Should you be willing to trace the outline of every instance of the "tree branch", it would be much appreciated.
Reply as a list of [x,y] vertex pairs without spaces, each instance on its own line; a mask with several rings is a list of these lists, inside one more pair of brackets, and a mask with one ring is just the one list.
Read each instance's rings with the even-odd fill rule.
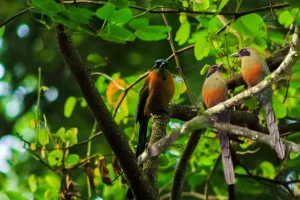
[[[165,112],[164,110],[154,117],[152,128],[152,132],[150,138],[149,146],[152,145],[166,135],[166,127],[168,122],[170,118],[170,111]],[[148,178],[149,182],[153,187],[153,192],[156,197],[156,199],[159,199],[159,191],[157,185],[157,178],[159,162],[159,155],[158,155],[154,157],[153,157],[146,163],[144,171],[145,171]]]
[[100,128],[118,159],[123,169],[135,194],[138,199],[156,199],[152,192],[152,185],[147,184],[148,180],[143,174],[140,168],[137,164],[135,157],[128,144],[124,136],[120,131],[115,123],[102,98],[97,90],[88,70],[85,66],[74,46],[70,35],[65,33],[65,27],[60,24],[56,25],[57,39],[60,52],[65,63],[75,78],[88,105]]
[[180,159],[179,163],[176,168],[175,173],[173,180],[170,199],[172,200],[176,200],[180,199],[184,181],[184,179],[187,167],[192,156],[194,152],[201,137],[201,132],[200,130],[198,131],[194,131],[190,136],[182,155]]
[[[268,6],[263,7],[254,9],[248,11],[238,12],[227,12],[207,11],[196,11],[179,9],[165,8],[162,10],[150,10],[149,13],[154,13],[158,14],[165,13],[169,14],[174,13],[185,13],[194,14],[213,15],[232,15],[236,18],[253,13],[261,12],[263,11],[270,10],[271,8],[274,10],[284,8],[289,6],[291,5],[284,3],[286,4],[280,4],[276,5]],[[103,5],[107,3],[105,2],[94,1],[86,0],[78,0],[75,2],[79,3],[85,3],[92,4]],[[130,6],[130,8],[141,11],[145,12],[149,10],[146,8],[141,7],[137,6]],[[63,1],[65,5],[66,4],[73,4],[74,2],[75,1],[70,0],[72,1]]]
[[[181,76],[183,80],[187,90],[189,97],[189,98],[191,102],[195,107],[195,108],[199,108],[198,107],[193,97],[189,87],[187,83],[186,79],[182,71],[182,69],[179,60],[177,53],[176,55],[176,51],[175,47],[174,42],[171,31],[168,32],[168,37],[169,43],[175,59],[176,64],[176,68]],[[164,14],[162,14],[162,16],[166,26],[169,26],[168,20]]]
[[[161,152],[165,150],[172,144],[179,139],[189,133],[203,128],[214,128],[220,131],[239,136],[245,137],[255,141],[269,145],[270,147],[274,149],[274,145],[271,139],[270,135],[268,135],[255,131],[249,129],[226,123],[220,123],[213,121],[206,116],[197,116],[184,124],[182,127],[175,129],[170,133],[166,136],[147,148],[138,158],[138,163],[141,164],[148,160],[150,158],[157,155]],[[283,143],[290,152],[300,152],[300,145],[283,139],[282,140]]]

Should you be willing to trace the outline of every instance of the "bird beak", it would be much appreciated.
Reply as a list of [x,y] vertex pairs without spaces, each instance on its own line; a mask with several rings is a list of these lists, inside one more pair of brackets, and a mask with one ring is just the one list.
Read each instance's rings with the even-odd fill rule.
[[218,65],[218,69],[222,68],[223,67],[223,63],[221,63]]
[[240,57],[240,54],[239,53],[235,53],[230,56],[232,57]]

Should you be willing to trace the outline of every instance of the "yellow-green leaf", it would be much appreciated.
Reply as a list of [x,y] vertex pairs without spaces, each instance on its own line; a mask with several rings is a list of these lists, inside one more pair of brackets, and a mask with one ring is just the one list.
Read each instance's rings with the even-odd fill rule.
[[76,100],[77,101],[75,97],[74,96],[70,96],[65,103],[64,108],[64,116],[67,118],[69,118],[72,114],[76,104]]

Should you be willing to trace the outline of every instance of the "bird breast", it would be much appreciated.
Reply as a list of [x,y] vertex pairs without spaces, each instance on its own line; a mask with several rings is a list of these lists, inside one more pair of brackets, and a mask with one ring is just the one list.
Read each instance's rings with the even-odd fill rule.
[[144,111],[145,115],[156,114],[160,111],[166,108],[172,99],[175,91],[174,82],[171,73],[169,73],[164,77],[160,75],[155,72],[151,72],[149,75],[149,95],[147,99],[146,104]]

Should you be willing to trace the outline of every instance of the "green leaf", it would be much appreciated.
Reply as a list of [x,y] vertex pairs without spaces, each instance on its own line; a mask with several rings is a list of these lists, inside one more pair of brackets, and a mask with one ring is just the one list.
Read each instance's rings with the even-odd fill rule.
[[265,39],[261,37],[257,36],[256,35],[253,42],[262,49],[266,49],[267,48],[267,44]]
[[38,135],[38,139],[39,143],[43,146],[47,145],[49,142],[49,138],[48,131],[45,129],[41,129],[40,131],[39,129]]
[[70,96],[66,101],[64,107],[64,116],[67,118],[69,118],[72,114],[76,104],[76,100],[77,101],[75,97],[74,96]]
[[89,19],[93,16],[95,15],[95,13],[87,9],[83,8],[72,7],[68,9],[70,18],[75,21],[79,22],[80,23],[87,24],[89,23]]
[[222,0],[218,8],[218,12],[220,12],[223,8],[229,1],[230,0]]
[[129,26],[134,29],[139,29],[144,28],[149,26],[149,19],[147,18],[138,18],[134,19],[129,22]]
[[66,128],[62,127],[57,131],[56,135],[61,138],[63,138],[65,133],[65,129]]
[[280,13],[278,19],[279,23],[283,25],[286,29],[287,28],[293,23],[294,19],[294,18],[291,12],[287,10],[284,10],[284,11]]
[[2,26],[0,29],[0,37],[1,39],[5,31],[5,26]]
[[206,37],[201,37],[197,39],[196,42],[194,50],[194,53],[197,60],[201,60],[205,57],[207,57],[210,51],[211,45],[207,40]]
[[289,154],[290,159],[294,159],[298,157],[299,157],[300,153],[298,153],[290,152],[290,156]]
[[135,35],[140,39],[146,41],[156,41],[164,39],[167,37],[167,32],[171,31],[171,27],[161,26],[150,26],[146,27],[139,29],[135,32]]
[[53,152],[52,150],[48,156],[48,163],[52,166],[57,166],[57,167],[61,165],[62,163],[63,154],[62,150],[53,150]]
[[5,191],[5,193],[8,197],[10,200],[26,200],[28,199],[24,197],[20,192],[10,191]]
[[76,154],[71,154],[67,156],[65,160],[65,165],[66,167],[70,167],[76,165],[78,162],[79,164],[80,159],[78,155]]
[[246,35],[251,36],[260,36],[262,37],[266,36],[266,32],[267,30],[266,25],[263,19],[258,14],[252,13],[253,14],[246,15],[241,17],[232,24],[233,28],[234,28],[239,32]]
[[34,193],[36,191],[37,187],[37,179],[35,175],[33,174],[29,176],[28,180],[28,184],[31,192]]
[[176,34],[175,41],[179,42],[178,43],[178,45],[182,45],[186,43],[186,42],[189,38],[190,34],[190,24],[187,20],[185,23],[181,24],[180,28],[179,29]]
[[106,4],[102,7],[97,10],[96,12],[96,16],[101,19],[105,20],[109,20],[113,15],[115,11],[115,8],[113,4],[107,3],[109,4]]
[[88,61],[97,65],[98,66],[99,66],[103,67],[107,65],[107,63],[103,57],[97,54],[89,54],[87,58],[87,62]]
[[206,75],[210,67],[210,66],[211,65],[207,64],[203,66],[200,72],[200,75]]
[[82,107],[86,107],[87,105],[87,103],[85,99],[82,99],[80,102],[80,106]]
[[300,86],[300,71],[298,71],[294,73],[291,78],[290,83],[289,83],[291,88],[299,88]]
[[69,142],[71,144],[69,145],[74,145],[78,143],[77,136],[77,128],[72,128],[68,130],[67,130],[63,138],[63,139],[65,142]]
[[51,16],[56,15],[58,13],[60,13],[66,10],[64,6],[60,4],[57,4],[55,1],[51,0],[33,0],[31,1],[34,8],[38,10],[33,10],[43,14],[47,14]]
[[284,118],[286,116],[287,112],[286,108],[282,102],[282,100],[281,102],[278,98],[273,96],[273,99],[272,100],[274,112],[277,118]]
[[271,179],[273,179],[276,175],[274,166],[272,165],[273,164],[267,161],[265,161],[261,163],[260,166],[262,171],[263,177],[273,178]]
[[199,1],[193,1],[193,11],[203,11],[207,9],[207,7],[208,9],[210,5],[210,1],[208,0],[203,0]]
[[127,29],[123,27],[116,25],[112,25],[108,24],[106,28],[108,28],[103,32],[99,32],[98,35],[99,36],[103,39],[105,40],[114,42],[119,43],[125,44],[127,40],[128,41],[134,41],[135,37],[133,33]]
[[243,104],[248,107],[249,110],[255,110],[257,108],[258,102],[257,98],[253,97],[250,98],[243,101]]
[[132,19],[132,13],[131,9],[127,8],[122,8],[124,9],[121,9],[117,11],[115,11],[110,19],[110,20],[115,22],[118,23],[126,23]]

